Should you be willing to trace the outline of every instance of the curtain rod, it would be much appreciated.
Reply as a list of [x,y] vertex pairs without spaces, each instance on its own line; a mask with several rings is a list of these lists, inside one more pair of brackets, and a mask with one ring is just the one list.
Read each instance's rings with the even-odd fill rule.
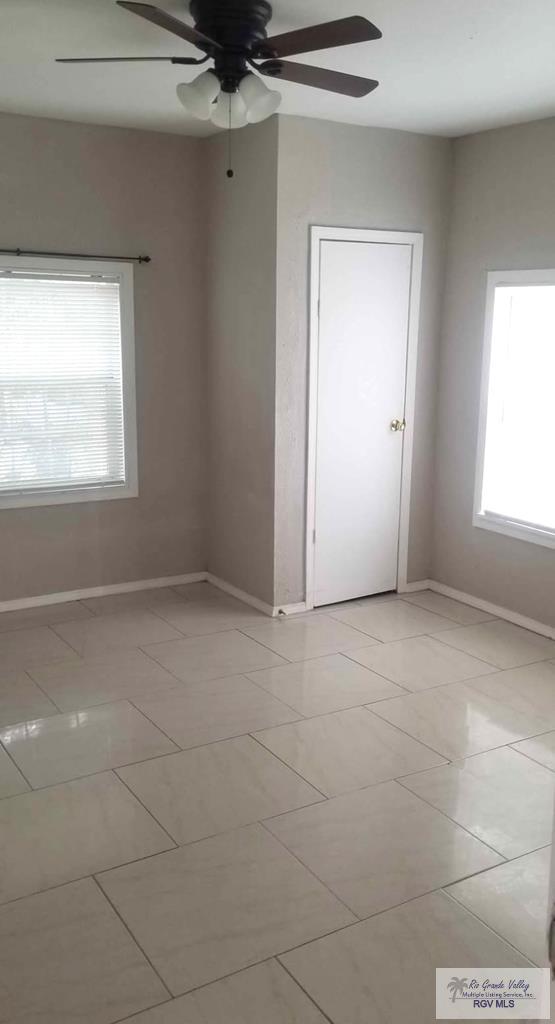
[[116,262],[135,262],[140,264],[151,262],[151,257],[146,255],[134,256],[127,257],[121,256],[102,256],[94,254],[71,253],[63,252],[39,251],[16,248],[18,249],[0,249],[0,255],[29,256],[50,257],[54,257],[70,259],[81,259],[98,260]]

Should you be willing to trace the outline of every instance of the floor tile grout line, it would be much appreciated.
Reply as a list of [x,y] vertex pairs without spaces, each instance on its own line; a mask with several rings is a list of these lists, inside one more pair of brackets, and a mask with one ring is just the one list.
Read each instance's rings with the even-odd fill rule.
[[316,1000],[314,996],[312,996],[304,986],[295,976],[289,968],[278,958],[287,954],[279,954],[276,959],[283,971],[284,970],[294,983],[304,994],[310,1001],[313,1006],[317,1009],[324,1020],[330,1024],[334,1024],[333,1020]]
[[[29,785],[31,792],[42,792],[63,785],[79,781],[109,772],[115,772],[125,768],[131,768],[167,757],[173,757],[181,753],[185,753],[190,750],[197,750],[238,739],[246,737],[250,737],[258,743],[266,753],[269,753],[296,775],[306,784],[310,786],[327,800],[363,789],[371,788],[384,782],[393,781],[398,781],[439,769],[458,764],[475,757],[502,749],[513,749],[512,744],[505,744],[474,753],[458,758],[446,759],[444,764],[408,772],[402,775],[370,783],[356,789],[337,794],[326,794],[280,757],[273,751],[259,740],[256,733],[239,733],[219,739],[189,747],[183,748],[170,739],[177,749],[159,754],[155,754],[137,761],[133,760],[124,764],[110,765],[100,768],[83,775],[73,776],[55,781],[42,786],[33,786],[26,777],[9,751],[8,751],[0,741],[0,745],[5,750],[18,771]],[[26,793],[8,795],[0,799],[0,804],[5,800],[14,799]],[[540,738],[555,730],[550,730],[535,737],[526,737],[522,740],[518,740],[513,742],[522,742],[528,739]],[[303,721],[308,721],[312,719],[300,719],[296,722],[284,723],[284,726],[299,724]],[[538,762],[533,762],[541,768],[553,773],[548,767]],[[150,724],[151,720],[145,713],[141,712]],[[528,757],[515,749],[514,753]],[[153,721],[152,724],[162,732]],[[275,726],[269,728],[280,728],[283,726]],[[131,699],[127,702],[132,704]],[[340,712],[331,712],[335,714]],[[49,716],[53,718],[58,716]]]
[[[315,800],[278,812],[274,815],[270,815],[264,818],[257,818],[243,824],[238,825],[228,829],[224,829],[209,833],[208,835],[182,843],[172,835],[169,831],[141,799],[128,783],[123,779],[119,773],[121,769],[114,769],[113,771],[130,792],[160,826],[174,843],[176,848],[182,848],[196,842],[211,838],[246,827],[257,824],[261,824],[265,821],[296,810],[302,810],[316,805],[325,801]],[[250,734],[244,734],[241,736],[228,739],[219,740],[212,744],[207,744],[202,746],[210,747],[217,746],[226,743],[232,742],[236,739],[253,738]],[[189,750],[199,750],[203,747],[196,747],[185,750],[180,750],[175,753],[171,753],[165,756],[172,757],[176,757],[182,754],[187,754]],[[286,765],[283,765],[293,774],[300,778],[306,785],[315,790],[315,795],[320,792]],[[270,751],[258,744],[265,753],[277,761],[281,761]],[[149,760],[139,763],[142,764],[148,764]],[[128,767],[133,768],[138,765],[129,765]]]
[[[25,671],[25,673],[36,686],[53,705],[60,714],[64,713],[55,700],[47,692],[38,680],[32,675],[33,666],[29,666]],[[35,721],[39,719],[24,719],[23,721]],[[16,725],[21,724],[21,722],[10,723]],[[44,717],[56,717],[54,716],[41,716]],[[2,729],[10,725],[0,727]]]
[[3,907],[12,905],[39,895],[64,888],[64,887],[91,879],[95,879],[96,875],[107,873],[131,866],[138,865],[182,848],[176,845],[169,848],[147,854],[128,860],[114,864],[108,867],[100,868],[88,873],[60,881],[42,888],[35,889],[31,891],[0,901],[0,913]]
[[[46,628],[50,630],[56,637],[60,641],[67,646],[69,650],[75,654],[79,658],[83,657],[78,650],[68,641],[62,636],[58,632],[55,628],[55,624],[49,624]],[[59,623],[56,625],[64,625],[64,623]],[[70,620],[70,622],[74,622],[77,620]]]
[[[467,827],[457,821],[440,808],[436,806],[420,794],[415,792],[405,783],[401,780],[410,778],[407,776],[403,776],[392,780],[400,785],[408,792],[415,796],[426,805],[437,812],[448,821],[453,824],[493,853],[502,858],[503,863],[507,862],[511,859],[492,846],[474,833]],[[482,872],[475,872],[471,874],[478,874]],[[500,865],[491,865],[490,867],[499,866]],[[490,870],[489,867],[482,870]],[[463,876],[467,878],[472,876]]]
[[[337,708],[332,711],[319,712],[308,715],[296,709],[268,690],[260,683],[252,678],[248,672],[241,672],[216,678],[208,681],[213,682],[242,675],[265,692],[303,718],[308,719],[345,710],[349,710],[354,707],[362,707],[371,704],[380,704],[386,701],[399,699],[405,696],[415,696],[444,688],[461,684],[472,685],[475,681],[499,674],[506,670],[496,668],[492,666],[493,671],[482,676],[472,676],[464,679],[442,683],[416,690],[409,690],[406,686],[377,671],[366,666],[359,662],[348,652],[335,652],[336,656],[345,658],[364,669],[374,673],[404,692],[398,695],[383,697],[371,702],[365,701],[361,704],[350,705],[345,708]],[[149,659],[156,667],[167,673],[170,678],[176,682],[177,686],[171,685],[169,679],[167,688],[156,694],[152,694],[147,691],[134,693],[127,696],[114,697],[91,704],[77,705],[72,708],[63,708],[56,701],[33,675],[33,665],[21,666],[16,666],[17,670],[29,676],[32,682],[39,688],[60,714],[67,714],[85,711],[126,700],[132,703],[135,699],[162,696],[166,693],[174,692],[178,694],[189,684],[153,658],[148,651],[139,647],[113,649],[122,652],[139,652]],[[289,662],[288,665],[302,665],[306,662],[319,660],[333,655],[322,655],[298,662]],[[40,720],[41,719],[22,719],[15,722],[6,722],[0,728],[9,728],[24,722]],[[545,659],[541,661],[529,663],[516,668],[528,668],[544,663]],[[87,659],[78,656],[80,662],[86,664]],[[268,671],[267,669],[253,670],[253,672]],[[47,662],[46,667],[58,662]],[[59,662],[63,666],[69,662]],[[515,740],[515,744],[523,740]],[[41,717],[56,717],[53,715]],[[278,668],[287,666],[275,666]]]
[[149,1006],[146,1006],[122,1018],[118,1018],[109,1024],[127,1024],[127,1022],[135,1020],[135,1021],[143,1015],[162,1008],[172,1005],[178,997],[171,996],[169,999],[166,999],[162,1002],[156,1003]]
[[[299,721],[303,720],[307,717],[304,714],[280,697],[278,697],[255,680],[252,679],[247,673],[243,673],[244,678],[250,683],[252,683],[256,688],[269,697],[281,704],[295,715],[300,716],[297,720]],[[253,670],[256,671],[268,671],[265,669],[260,670]],[[277,668],[282,668],[285,666],[277,666]]]
[[92,875],[91,877],[101,895],[103,896],[126,930],[128,934],[154,972],[157,976],[165,990],[168,992],[170,999],[174,998],[168,986],[140,943],[135,936],[127,923],[103,888],[99,879],[96,875]]
[[[166,1000],[162,1003],[157,1004],[153,1007],[146,1008],[139,1013],[143,1013],[147,1010],[155,1009],[166,1006],[201,992],[213,986],[259,967],[275,963],[291,977],[290,973],[279,960],[278,957],[285,954],[280,953],[265,957],[264,959],[246,965],[210,981],[204,983],[172,997],[171,1001]],[[137,1016],[135,1011],[132,1015],[120,1019],[112,1024],[126,1024],[127,1021],[131,1021]],[[296,985],[304,992],[301,985],[295,981]],[[324,1014],[325,1020],[330,1019]],[[311,1003],[315,1004],[313,999],[310,999]]]
[[326,882],[317,875],[315,871],[311,868],[292,850],[277,836],[268,828],[264,820],[259,823],[266,833],[270,836],[303,868],[330,894],[335,901],[336,901],[356,919],[352,924],[357,923],[360,919],[358,914],[340,897],[330,888]]
[[[469,677],[473,679],[487,678],[490,675],[495,675],[503,672],[519,670],[532,667],[550,660],[550,656],[544,657],[520,664],[507,667],[498,666],[484,658],[455,646],[444,640],[441,640],[441,632],[438,634],[430,634],[429,638],[435,640],[443,646],[462,654],[466,655],[484,663],[492,667],[492,672],[479,676]],[[488,625],[492,623],[488,622],[475,624],[478,625]],[[495,619],[494,622],[502,622],[508,620]],[[541,634],[531,634],[534,636],[541,636]],[[469,626],[464,628],[475,628]],[[542,639],[550,639],[545,637]],[[532,632],[528,630],[525,632]]]
[[[257,737],[256,733],[252,732],[248,734],[263,750],[273,755],[278,761],[295,774],[304,782],[309,785],[326,800],[330,799],[329,795],[325,793],[302,775],[299,771],[285,761],[276,753],[268,747]],[[284,723],[294,725],[297,723]],[[281,728],[278,726],[274,728]]]
[[[165,755],[157,755],[160,756],[164,756],[176,753],[181,749],[177,743],[165,732],[165,730],[158,725],[140,708],[135,704],[133,699],[129,698],[128,702],[142,718],[164,736],[177,749],[172,751],[167,751]],[[128,767],[128,765],[120,765],[119,768]],[[147,761],[153,758],[146,758]],[[172,690],[167,692],[174,692]]]
[[[372,705],[363,705],[362,707],[371,714],[375,714],[377,718],[379,718],[381,722],[391,726],[393,728],[440,758],[449,761],[449,757],[433,748],[428,744],[416,738],[398,725],[388,721],[385,717],[383,717],[377,712],[371,712]],[[418,769],[418,771],[427,770],[431,770],[429,769]],[[414,774],[414,772],[409,772],[405,774]],[[395,700],[402,698],[391,698]],[[433,767],[442,767],[440,766],[430,766]],[[383,702],[375,702],[379,704]]]
[[548,732],[535,737],[530,737],[523,740],[517,740],[508,745],[516,753],[525,757],[533,763],[555,774],[555,769],[550,768],[549,766],[533,757],[528,753],[524,751],[516,749],[516,745],[535,739],[541,739],[542,736],[546,736],[555,730],[551,730]]
[[[464,911],[476,920],[484,927],[508,946],[525,959],[533,966],[537,966],[532,960],[509,940],[496,930],[489,924],[481,918],[475,912],[465,905],[455,896],[450,891],[448,887],[437,890],[454,902]],[[546,929],[546,947],[547,945],[547,927]],[[530,1024],[535,1024],[535,1022],[530,1022]]]
[[443,597],[447,600],[452,600],[476,612],[480,611],[480,609],[440,594],[436,592],[427,589],[422,591],[417,591],[412,594],[411,593],[403,594],[400,599],[407,603],[420,608],[425,611],[429,611],[432,614],[436,614],[455,623],[455,625],[464,627],[467,626],[480,625],[487,622],[496,620],[498,617],[484,612],[485,618],[472,623],[462,623],[458,620],[453,618],[450,614],[443,612],[433,612],[424,605],[414,599],[419,593],[431,593],[438,597]]
[[[34,791],[33,787],[25,774],[18,765],[10,751],[3,741],[0,740],[0,749],[4,751],[13,765],[29,787],[29,791]],[[10,799],[14,796],[20,796],[25,794],[21,793],[19,794],[13,794],[9,796],[1,798],[1,800]]]
[[[76,782],[108,772],[123,768],[133,767],[137,764],[142,764],[157,760],[166,756],[171,756],[182,751],[179,747],[174,751],[170,751],[160,754],[155,754],[150,757],[137,762],[133,761],[124,764],[112,765],[108,765],[102,768],[96,769],[86,774],[58,780],[54,782],[50,782],[43,786],[34,786],[29,782],[30,788],[32,792],[42,792],[59,786]],[[8,797],[0,798],[0,806],[3,800],[12,799],[9,795]],[[23,776],[23,773],[15,761],[14,763]],[[14,794],[13,796],[26,795],[25,794]]]
[[[455,756],[441,753],[403,729],[398,725],[381,716],[378,711],[374,713],[383,721],[391,725],[399,731],[405,733],[407,736],[451,763],[466,760],[470,757],[472,757],[531,739],[536,739],[549,733],[555,731],[553,727],[547,729],[543,732],[536,734],[515,739],[503,744],[498,744],[493,747],[488,747],[483,750],[474,751],[460,756]],[[362,705],[366,710],[372,712],[373,705]],[[441,685],[432,689],[444,689]],[[390,700],[400,700],[400,697],[395,697]],[[455,686],[460,684],[443,684],[447,686],[451,685]],[[384,701],[373,702],[379,704],[384,703]],[[420,691],[423,693],[429,692],[427,691]],[[418,694],[413,694],[413,696],[418,696]],[[515,751],[517,754],[521,751]],[[406,774],[415,774],[412,772]]]
[[[133,790],[128,784],[124,778],[120,775],[118,770],[114,768],[113,773],[128,792],[138,803],[155,823],[159,826],[173,844],[174,849],[178,848],[180,845],[176,839],[171,834],[165,826],[156,816],[153,812]],[[143,858],[138,858],[138,860],[145,859]],[[159,851],[162,852],[170,852],[168,851]],[[175,756],[171,754],[167,756]]]
[[[340,898],[315,871],[311,868],[280,839],[271,829],[267,827],[266,823],[288,814],[292,814],[299,810],[304,810],[313,807],[323,806],[323,802],[317,802],[304,808],[300,808],[264,819],[259,822],[308,870],[326,887],[331,894],[362,922],[382,913],[437,891],[444,891],[452,886],[479,876],[543,849],[547,848],[552,844],[548,843],[513,857],[508,857],[480,839],[463,826],[424,799],[413,793],[406,787],[402,787],[438,813],[448,821],[463,831],[497,856],[501,857],[501,862],[497,864],[492,864],[479,870],[457,878],[452,882],[444,883],[440,886],[426,891],[383,910],[368,915],[362,916]],[[373,786],[369,786],[330,798],[327,802],[370,789],[376,788]],[[397,778],[375,785],[384,785],[400,782]]]
[[[341,654],[346,652],[339,650],[329,651],[323,654],[314,655],[308,658],[304,658],[297,660],[289,658],[272,648],[269,644],[254,638],[238,626],[237,631],[243,634],[247,638],[268,650],[273,654],[281,658],[289,664],[301,664],[306,661],[315,660],[320,657],[326,657],[335,654]],[[280,623],[280,629],[284,626],[287,621],[295,621],[295,617],[293,620],[286,620],[282,623],[280,619],[269,619],[267,624]],[[361,633],[361,637],[368,636],[359,630],[354,630]],[[361,644],[361,648],[365,646],[372,646],[372,644]],[[280,667],[281,666],[268,666],[271,667]],[[346,623],[340,623],[346,626]],[[354,629],[353,626],[348,628]],[[339,620],[334,620],[338,622]]]
[[[345,655],[349,660],[386,680],[406,692],[387,698],[379,698],[379,702],[390,699],[397,699],[404,696],[416,695],[451,685],[455,685],[497,674],[501,671],[488,663],[483,662],[484,665],[492,668],[492,671],[479,676],[472,676],[446,682],[434,684],[414,690],[409,688],[407,684],[398,682],[377,669],[366,665],[354,658],[354,653],[346,652]],[[405,638],[406,640],[419,639],[436,639],[427,635],[422,636]],[[389,646],[389,642],[381,645],[383,648]],[[405,641],[392,641],[391,643],[400,643]],[[467,653],[465,652],[460,652],[457,648],[458,653]],[[449,645],[443,644],[444,648]]]

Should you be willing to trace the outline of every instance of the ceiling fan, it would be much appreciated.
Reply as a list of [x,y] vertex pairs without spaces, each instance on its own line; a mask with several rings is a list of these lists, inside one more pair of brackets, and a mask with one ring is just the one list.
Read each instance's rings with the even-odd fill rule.
[[189,113],[202,120],[210,120],[220,128],[236,128],[263,120],[275,113],[281,101],[280,93],[268,89],[252,69],[265,76],[359,98],[367,95],[379,85],[377,81],[282,59],[297,54],[379,39],[382,35],[378,28],[362,16],[347,17],[268,38],[266,28],[272,17],[272,8],[268,0],[191,0],[190,7],[194,27],[149,4],[117,0],[119,6],[190,43],[205,54],[201,58],[165,57],[63,58],[59,63],[85,63],[155,61],[183,65],[199,65],[213,60],[213,67],[205,71],[192,83],[183,83],[177,86],[178,97]]

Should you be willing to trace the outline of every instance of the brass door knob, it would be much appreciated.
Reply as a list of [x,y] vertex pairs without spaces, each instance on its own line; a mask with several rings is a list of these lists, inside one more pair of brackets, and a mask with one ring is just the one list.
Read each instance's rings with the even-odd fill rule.
[[400,420],[395,418],[391,423],[390,427],[392,432],[404,432],[406,429],[406,420],[404,419]]

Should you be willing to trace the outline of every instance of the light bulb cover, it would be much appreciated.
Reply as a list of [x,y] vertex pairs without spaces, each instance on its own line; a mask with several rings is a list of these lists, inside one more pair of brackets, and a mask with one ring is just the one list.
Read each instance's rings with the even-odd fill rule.
[[211,118],[213,124],[222,129],[244,127],[247,123],[247,110],[242,96],[238,93],[226,93],[222,91],[212,111]]
[[178,98],[188,113],[200,120],[209,120],[212,112],[213,103],[221,91],[221,85],[216,75],[209,70],[202,73],[191,83],[182,83],[178,85],[176,90]]
[[247,111],[247,120],[251,123],[257,123],[266,119],[274,114],[280,106],[282,98],[280,93],[274,90],[270,90],[260,78],[252,73],[248,73],[242,80],[239,87],[239,92],[245,104]]

